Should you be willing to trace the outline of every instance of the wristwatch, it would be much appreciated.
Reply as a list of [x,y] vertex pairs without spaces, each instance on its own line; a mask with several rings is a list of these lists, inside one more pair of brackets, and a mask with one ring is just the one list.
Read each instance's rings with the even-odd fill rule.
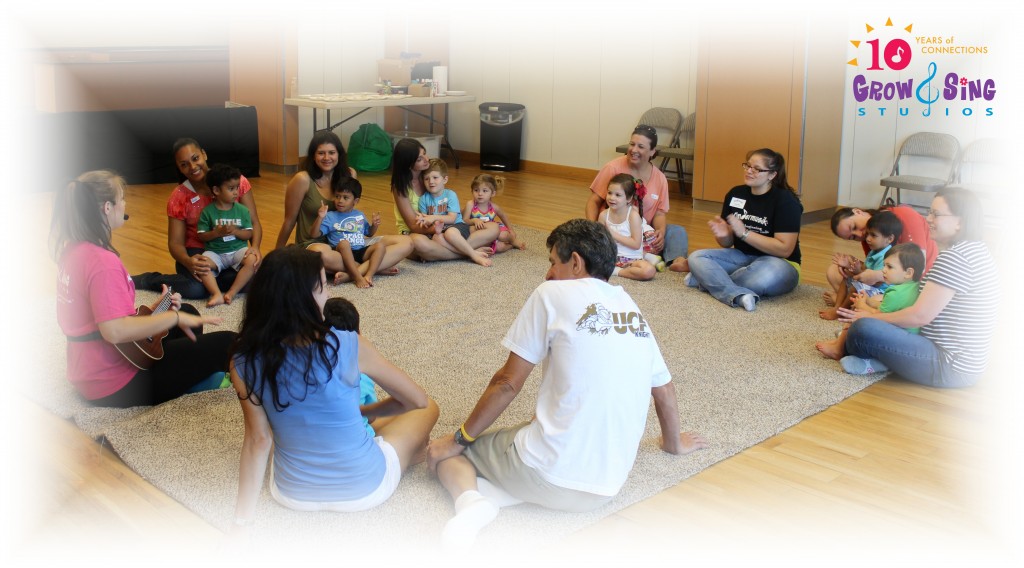
[[454,432],[454,438],[456,443],[464,447],[469,447],[474,441],[475,443],[475,438],[469,438],[464,434],[463,427],[461,426]]

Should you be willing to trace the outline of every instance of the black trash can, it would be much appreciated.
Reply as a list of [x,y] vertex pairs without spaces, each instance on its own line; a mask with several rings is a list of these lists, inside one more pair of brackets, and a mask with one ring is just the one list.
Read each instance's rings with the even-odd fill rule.
[[515,171],[519,169],[522,138],[523,118],[525,114],[525,105],[509,103],[486,102],[479,105],[481,115],[480,134],[480,168],[484,170]]

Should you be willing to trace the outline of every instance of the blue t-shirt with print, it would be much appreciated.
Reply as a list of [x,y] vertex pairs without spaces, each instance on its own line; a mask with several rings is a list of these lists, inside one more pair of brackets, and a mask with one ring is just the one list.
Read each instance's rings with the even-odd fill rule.
[[458,198],[455,192],[449,189],[445,189],[436,196],[429,193],[425,193],[420,197],[418,207],[418,212],[427,215],[445,215],[453,211],[457,214],[454,223],[462,223],[463,219]]
[[354,209],[348,212],[329,211],[324,218],[320,228],[321,234],[325,235],[330,246],[335,247],[344,239],[350,243],[352,250],[358,250],[366,247],[365,236],[369,236],[372,226],[361,211]]

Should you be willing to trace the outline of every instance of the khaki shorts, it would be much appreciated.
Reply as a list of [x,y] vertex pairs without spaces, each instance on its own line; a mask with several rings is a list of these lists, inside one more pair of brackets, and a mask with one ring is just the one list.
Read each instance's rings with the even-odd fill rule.
[[548,508],[572,512],[580,512],[593,510],[611,501],[615,496],[603,496],[557,486],[543,479],[535,470],[522,462],[514,445],[514,440],[517,432],[529,423],[523,423],[513,427],[488,431],[481,435],[463,454],[474,466],[480,476],[498,486],[511,495],[523,501],[538,504]]

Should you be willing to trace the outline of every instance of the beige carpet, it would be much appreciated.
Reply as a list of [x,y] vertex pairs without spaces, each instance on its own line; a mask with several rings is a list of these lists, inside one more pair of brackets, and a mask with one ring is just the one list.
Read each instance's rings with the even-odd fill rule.
[[[656,447],[658,425],[652,409],[635,468],[620,495],[608,506],[587,514],[565,514],[526,504],[508,508],[481,535],[478,546],[499,545],[512,535],[543,545],[675,484],[701,470],[771,436],[868,386],[877,376],[867,378],[845,375],[836,363],[819,357],[812,342],[833,336],[839,325],[817,318],[821,289],[803,285],[786,297],[762,300],[754,314],[726,307],[706,294],[684,287],[681,274],[665,273],[646,283],[612,279],[632,294],[654,330],[677,387],[683,428],[701,431],[711,443],[708,449],[686,457],[667,456]],[[362,333],[423,386],[442,408],[434,436],[451,432],[465,419],[487,382],[508,355],[499,342],[530,291],[542,280],[548,266],[543,233],[522,227],[519,232],[530,248],[499,255],[489,270],[466,262],[423,264],[405,261],[398,276],[378,277],[374,288],[360,291],[348,284],[331,290],[354,301],[362,315]],[[59,415],[72,419],[89,435],[106,437],[129,467],[217,527],[226,528],[233,517],[239,451],[243,432],[241,411],[232,391],[216,391],[187,396],[159,407],[118,410],[94,409],[83,403],[64,381],[64,338],[57,332],[50,305],[44,334],[32,356],[41,363],[39,380],[26,385],[26,394]],[[436,479],[421,464],[410,469],[393,498],[373,511],[352,515],[294,513],[276,504],[264,489],[255,529],[260,538],[283,537],[291,543],[303,539],[330,548],[369,542],[385,532],[412,547],[434,544],[453,506]],[[502,417],[498,425],[513,424],[530,418],[539,380],[539,366],[523,392]],[[237,329],[241,306],[237,304],[212,310],[226,319],[225,328]],[[150,302],[155,294],[139,292],[139,302]]]

